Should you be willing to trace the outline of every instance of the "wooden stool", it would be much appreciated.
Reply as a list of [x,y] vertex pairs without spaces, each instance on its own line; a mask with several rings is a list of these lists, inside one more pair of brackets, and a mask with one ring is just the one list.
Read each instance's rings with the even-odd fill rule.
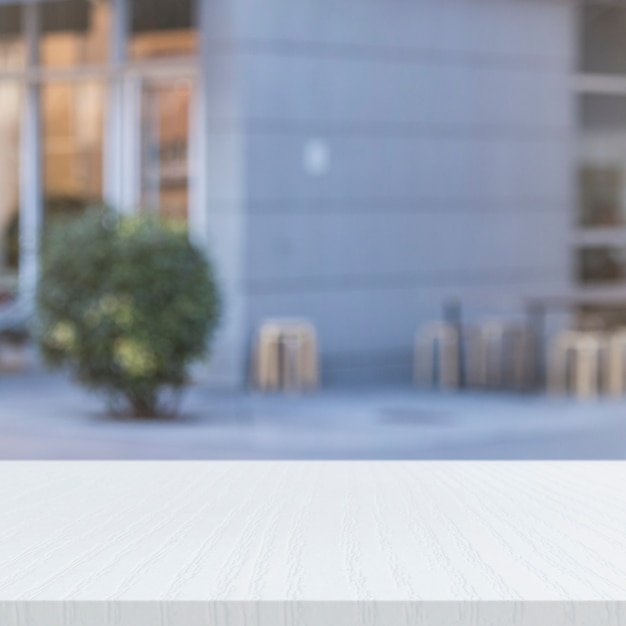
[[468,334],[468,383],[469,387],[486,388],[494,388],[500,386],[503,380],[505,325],[496,321],[490,321]]
[[277,389],[280,385],[280,350],[281,328],[278,324],[267,322],[260,328],[254,350],[253,363],[253,377],[256,385],[262,389]]
[[493,389],[497,388],[520,389],[527,387],[531,380],[532,364],[532,337],[529,331],[522,326],[508,325],[498,321],[489,321],[469,334],[468,357],[468,383],[470,387]]
[[[458,389],[459,385],[460,349],[458,332],[456,328],[443,322],[437,322],[418,331],[415,344],[415,378],[418,385],[430,386],[435,387],[438,381],[440,388]],[[437,347],[439,347],[439,357],[437,360]]]
[[527,389],[532,384],[534,372],[534,353],[535,347],[533,334],[525,326],[510,326],[507,331],[504,350],[505,354],[509,359],[505,364],[504,375],[506,386],[516,390]]
[[283,388],[289,390],[317,387],[319,383],[316,329],[306,320],[270,320],[262,325],[259,331],[253,360],[254,370],[253,374],[255,383],[260,389],[276,389]]
[[623,396],[626,392],[626,383],[625,379],[626,369],[626,329],[622,329],[614,333],[608,338],[605,359],[605,389],[606,393],[612,396]]
[[568,380],[568,357],[573,354],[574,371],[573,392],[580,399],[594,398],[599,392],[599,371],[603,342],[599,334],[576,331],[565,331],[558,336],[554,344],[550,355],[549,372],[549,391],[553,393],[567,393],[569,389]]

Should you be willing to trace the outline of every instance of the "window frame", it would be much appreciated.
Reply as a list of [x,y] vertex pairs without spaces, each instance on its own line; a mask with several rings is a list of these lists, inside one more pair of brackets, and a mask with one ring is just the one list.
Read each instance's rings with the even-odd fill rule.
[[580,144],[582,140],[581,110],[580,106],[581,98],[586,95],[611,96],[618,96],[626,98],[626,75],[583,72],[581,56],[583,52],[583,9],[585,5],[596,5],[617,6],[610,0],[585,0],[578,6],[576,24],[578,37],[574,38],[576,48],[575,65],[572,81],[572,90],[578,137],[575,143],[575,169],[573,173],[574,195],[576,202],[574,214],[572,218],[573,226],[571,239],[572,275],[577,290],[587,293],[609,294],[626,293],[626,281],[608,284],[601,282],[582,282],[578,274],[579,256],[583,249],[591,247],[622,248],[626,246],[626,223],[613,226],[581,224],[580,219],[582,197],[578,186],[581,163],[581,153]]
[[201,212],[204,206],[203,188],[196,183],[203,168],[205,151],[202,138],[197,136],[203,125],[202,107],[203,89],[200,59],[202,55],[204,23],[204,0],[195,0],[194,12],[199,45],[195,54],[187,56],[161,57],[146,59],[130,59],[128,53],[130,47],[129,0],[110,0],[112,14],[107,57],[103,62],[61,67],[39,65],[40,7],[42,3],[33,1],[19,3],[22,11],[22,24],[26,58],[22,69],[4,72],[0,67],[0,82],[7,81],[19,84],[23,94],[24,103],[21,124],[20,159],[20,257],[18,281],[18,297],[32,308],[39,274],[39,257],[43,216],[43,177],[40,96],[41,85],[49,82],[102,81],[105,92],[103,142],[103,196],[105,201],[122,211],[135,211],[133,195],[124,172],[125,165],[119,155],[133,150],[132,139],[128,133],[138,126],[129,117],[126,95],[130,89],[146,80],[191,79],[195,85],[191,116],[194,125],[190,130],[189,155],[189,221],[191,230],[194,224],[202,223]]

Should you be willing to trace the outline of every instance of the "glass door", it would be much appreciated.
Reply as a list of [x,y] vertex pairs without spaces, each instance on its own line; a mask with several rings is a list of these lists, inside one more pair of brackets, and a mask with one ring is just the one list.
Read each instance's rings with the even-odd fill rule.
[[0,303],[15,296],[17,288],[19,261],[19,214],[20,200],[20,150],[21,128],[22,90],[20,84],[9,82],[0,82]]
[[104,84],[98,81],[75,80],[70,82],[58,81],[47,81],[41,88],[41,137],[43,164],[43,188],[44,230],[52,225],[56,220],[82,214],[87,207],[101,202],[102,194],[104,107]]
[[154,214],[185,227],[188,223],[191,179],[190,154],[191,112],[193,93],[193,79],[160,80],[144,79],[141,85],[140,105],[139,174],[139,206],[141,211]]

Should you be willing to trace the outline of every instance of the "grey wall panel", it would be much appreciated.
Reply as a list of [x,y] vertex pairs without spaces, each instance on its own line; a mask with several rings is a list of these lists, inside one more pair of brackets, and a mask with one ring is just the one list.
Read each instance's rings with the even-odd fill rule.
[[[569,158],[570,145],[566,138],[535,137],[519,132],[518,137],[476,132],[473,137],[471,127],[452,136],[444,134],[427,137],[421,132],[396,131],[392,125],[381,129],[358,129],[353,133],[330,125],[319,127],[313,125],[296,128],[274,129],[270,127],[249,132],[247,150],[248,157],[247,190],[250,198],[333,197],[349,198],[492,197],[508,198],[517,196],[562,197],[569,192],[570,180]],[[311,177],[303,167],[303,155],[306,144],[312,138],[321,138],[328,144],[331,166],[325,176]]]
[[[267,316],[301,315],[311,317],[320,330],[325,379],[336,381],[410,380],[413,333],[418,325],[441,315],[441,302],[451,295],[486,292],[517,303],[526,295],[566,290],[570,279],[569,231],[573,206],[573,99],[570,91],[575,9],[570,3],[555,1],[430,0],[387,2],[380,0],[334,0],[330,2],[272,0],[261,5],[250,0],[237,0],[239,56],[245,78],[245,183],[246,195],[245,282],[248,340],[259,322]],[[306,147],[311,140],[322,140],[328,149],[329,167],[323,175],[313,176],[303,167]],[[497,313],[490,304],[472,310],[474,320]]]
[[547,57],[560,61],[569,58],[569,51],[562,45],[569,42],[572,36],[569,26],[563,19],[564,9],[558,1],[546,2],[483,0],[401,0],[391,3],[378,0],[315,2],[293,2],[289,0],[272,0],[261,4],[253,0],[238,0],[238,4],[245,8],[244,35],[249,38],[344,45],[358,45],[429,50],[446,53],[472,52],[532,58]]
[[428,59],[410,59],[404,62],[367,56],[359,58],[338,53],[330,56],[272,54],[266,51],[253,54],[247,60],[247,84],[253,97],[253,105],[247,112],[255,120],[291,122],[335,122],[351,128],[359,123],[434,124],[436,130],[448,132],[471,125],[509,132],[527,129],[531,131],[555,133],[568,131],[568,120],[563,117],[562,109],[567,106],[567,77],[551,71],[539,71],[534,67],[509,68],[486,64],[475,66],[438,64]]
[[247,280],[309,277],[366,276],[391,276],[412,273],[427,277],[447,273],[474,271],[488,271],[495,267],[512,271],[524,270],[547,271],[567,267],[561,252],[566,242],[566,224],[561,211],[554,210],[520,213],[505,210],[481,211],[479,206],[467,206],[458,211],[419,211],[417,202],[414,211],[387,212],[383,203],[378,210],[363,213],[342,211],[339,202],[335,212],[304,211],[297,213],[282,212],[271,215],[250,215],[248,219],[252,236],[248,243],[248,253],[251,260]]

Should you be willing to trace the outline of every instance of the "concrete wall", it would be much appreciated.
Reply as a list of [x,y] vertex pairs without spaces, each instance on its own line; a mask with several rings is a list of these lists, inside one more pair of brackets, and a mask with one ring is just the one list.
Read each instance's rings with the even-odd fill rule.
[[[324,379],[328,384],[377,381],[409,382],[411,373],[413,335],[420,324],[440,317],[443,300],[452,295],[472,296],[466,312],[470,318],[519,310],[522,296],[564,290],[570,281],[569,229],[572,217],[573,103],[569,85],[574,55],[574,2],[537,0],[235,0],[230,4],[237,27],[236,55],[242,75],[242,113],[245,132],[245,238],[242,274],[246,315],[240,319],[247,342],[260,320],[267,316],[302,315],[312,318],[319,330]],[[323,175],[310,175],[304,168],[304,154],[311,139],[328,148],[329,168]],[[482,297],[493,299],[493,304],[480,303]]]
[[196,234],[198,242],[205,245],[214,264],[220,289],[223,310],[221,323],[212,346],[212,355],[207,367],[198,367],[197,377],[219,387],[238,387],[246,381],[245,362],[248,349],[246,332],[247,324],[246,297],[244,281],[245,269],[246,206],[245,201],[245,144],[243,108],[244,103],[243,90],[244,72],[235,42],[240,38],[236,7],[231,0],[200,0],[200,20],[203,33],[201,54],[202,58],[196,125],[197,139],[207,170],[198,179],[193,190],[200,202],[206,204],[206,212],[200,212],[197,223],[192,225],[192,231]]

